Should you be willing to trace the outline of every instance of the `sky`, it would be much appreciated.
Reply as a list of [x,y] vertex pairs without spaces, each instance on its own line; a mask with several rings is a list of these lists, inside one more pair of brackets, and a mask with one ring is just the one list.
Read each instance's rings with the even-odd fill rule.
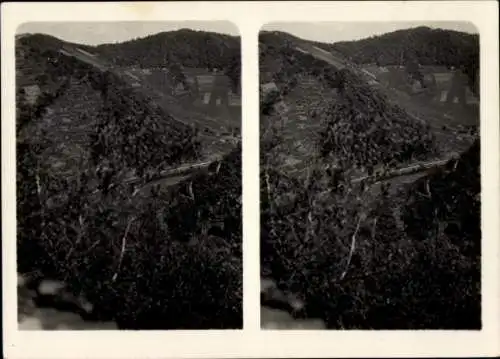
[[357,40],[398,30],[422,26],[460,31],[471,33],[477,33],[477,30],[473,24],[465,22],[323,22],[307,23],[291,22],[289,23],[276,23],[266,25],[261,29],[269,31],[283,31],[304,39],[328,43]]
[[[233,35],[239,35],[237,26],[229,22],[219,21],[192,21],[176,22],[170,21],[168,22],[48,22],[27,23],[20,26],[17,33],[45,33],[70,42],[91,45],[120,42],[143,37],[161,32],[170,31],[186,28],[216,32]],[[424,26],[462,31],[470,33],[478,33],[473,24],[465,22],[322,22],[309,23],[291,22],[289,23],[277,23],[265,25],[262,29],[273,31],[284,31],[305,39],[329,43],[344,41],[356,40],[397,30],[420,26]]]
[[17,30],[17,34],[32,33],[42,33],[54,36],[65,41],[89,45],[97,45],[105,43],[112,43],[121,42],[137,38],[141,38],[149,35],[167,31],[172,31],[184,28],[222,33],[232,35],[239,35],[237,27],[230,22],[218,21],[191,21],[177,22],[170,21],[166,22],[34,22],[21,25]]

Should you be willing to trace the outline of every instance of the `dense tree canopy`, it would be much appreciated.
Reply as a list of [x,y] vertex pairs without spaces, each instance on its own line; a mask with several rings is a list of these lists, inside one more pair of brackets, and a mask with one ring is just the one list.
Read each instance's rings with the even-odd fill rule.
[[459,66],[464,64],[464,60],[470,52],[478,55],[479,49],[479,36],[462,32],[424,27],[418,27],[411,29],[401,30],[356,41],[338,42],[328,46],[351,58],[355,63],[374,63],[378,61],[381,65],[400,64],[401,60],[405,63],[414,58],[422,65],[436,65]]
[[179,73],[179,68],[188,67],[215,69],[226,73],[233,83],[234,89],[239,91],[241,72],[241,59],[240,38],[236,36],[185,29],[161,33],[120,43],[91,46],[67,43],[51,36],[40,34],[29,35],[20,39],[20,43],[31,48],[59,50],[66,44],[75,46],[89,52],[97,54],[111,63],[118,66],[132,66],[141,68],[160,67],[167,67],[180,77],[178,82],[182,82],[182,77]]
[[161,33],[116,44],[106,44],[95,47],[95,51],[119,66],[133,66],[145,68],[154,67],[169,67],[176,64],[186,67],[216,69],[225,72],[239,88],[241,68],[241,61],[240,38],[235,36],[185,29]]
[[411,29],[401,30],[356,41],[338,42],[327,46],[328,49],[337,51],[350,58],[355,62],[360,64],[369,63],[376,63],[380,65],[403,65],[414,62],[424,65],[437,65],[452,66],[463,69],[469,77],[471,87],[477,86],[477,72],[479,68],[479,35],[455,31],[439,29],[433,29],[426,27],[418,27]]

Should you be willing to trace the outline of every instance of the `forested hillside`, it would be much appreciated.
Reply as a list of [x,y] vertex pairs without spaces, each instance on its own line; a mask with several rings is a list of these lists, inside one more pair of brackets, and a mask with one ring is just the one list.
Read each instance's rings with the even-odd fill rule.
[[297,76],[302,74],[311,75],[317,78],[327,87],[337,87],[338,83],[334,68],[333,67],[309,54],[297,50],[297,41],[303,41],[291,35],[279,32],[261,32],[259,35],[259,66],[262,73],[272,73],[272,78],[285,94],[287,93],[298,85]]
[[440,29],[433,29],[426,27],[419,27],[410,29],[400,30],[385,34],[355,41],[332,43],[331,48],[339,51],[350,57],[357,63],[372,63],[377,61],[381,64],[399,64],[403,56],[403,61],[409,57],[414,57],[423,65],[431,65],[435,64],[460,66],[469,55],[478,55],[479,47],[479,35]]
[[[317,145],[321,156],[326,157],[332,155],[345,170],[355,167],[370,171],[378,165],[430,158],[437,150],[429,127],[408,115],[404,108],[390,103],[386,95],[378,89],[371,87],[355,73],[348,69],[339,70],[307,53],[297,50],[297,39],[288,35],[280,40],[282,33],[271,33],[260,34],[260,70],[272,72],[272,78],[279,88],[279,92],[264,96],[261,101],[261,111],[263,115],[272,114],[273,106],[279,98],[291,103],[300,102],[302,107],[308,108],[305,115],[309,117],[308,127],[317,126],[319,138]],[[298,80],[302,75],[307,75],[317,80],[325,97],[321,108],[314,108],[315,101],[305,102],[311,94]],[[288,125],[298,120],[293,113],[288,113]],[[300,137],[303,131],[297,130],[295,136]],[[293,97],[287,95],[297,87]],[[263,116],[262,123],[266,126],[267,118]],[[300,99],[300,89],[304,90]]]
[[69,43],[45,34],[32,34],[22,37],[19,41],[23,44],[32,48],[58,50],[66,44],[72,45],[99,56],[113,65],[127,67],[131,66],[139,68],[164,67],[168,68],[175,74],[181,72],[183,67],[201,68],[211,70],[215,69],[224,72],[231,80],[234,87],[240,87],[241,67],[241,59],[240,38],[235,36],[187,29],[160,33],[120,43],[93,46]]
[[[261,127],[264,123],[261,142],[261,276],[273,279],[282,292],[295,294],[305,305],[302,310],[288,309],[297,317],[321,318],[330,329],[481,329],[480,274],[480,139],[472,138],[470,147],[457,159],[447,160],[445,165],[415,176],[402,176],[379,182],[354,181],[361,171],[370,174],[377,168],[403,167],[440,156],[449,158],[451,150],[457,150],[460,134],[454,129],[449,129],[450,146],[444,146],[437,134],[447,128],[444,120],[437,120],[426,112],[418,119],[381,88],[370,86],[352,65],[340,70],[296,49],[296,37],[261,32],[261,70],[270,72],[261,84],[274,80],[278,88],[272,95],[261,97]],[[293,163],[297,170],[285,172],[277,163],[277,157],[292,157],[292,142],[302,144],[318,134],[315,148],[308,150],[302,163]],[[320,80],[312,85],[292,80],[305,78],[303,74]],[[289,110],[276,107],[278,101],[286,102]],[[324,97],[324,101],[318,103],[316,96]],[[388,42],[387,47],[402,45]],[[324,49],[335,45],[321,44]],[[462,54],[456,53],[457,62]]]
[[[199,170],[173,183],[157,180],[162,170],[198,160],[201,147],[196,128],[177,121],[139,90],[133,88],[116,73],[99,69],[74,57],[62,54],[58,50],[69,44],[45,35],[33,35],[20,38],[16,46],[17,88],[16,96],[17,162],[17,241],[18,271],[64,282],[74,295],[84,295],[94,305],[91,320],[114,320],[120,329],[182,329],[237,328],[242,326],[241,217],[241,145],[205,170]],[[40,92],[34,103],[27,101],[26,89],[33,85],[39,86]],[[94,53],[95,49],[74,45]]]
[[476,329],[480,328],[480,230],[479,173],[478,169],[479,147],[477,142],[457,163],[451,162],[443,169],[395,192],[384,185],[381,191],[362,192],[343,180],[334,186],[334,178],[316,165],[308,182],[302,183],[271,170],[262,173],[261,212],[262,233],[261,252],[262,271],[275,280],[281,289],[297,294],[306,304],[305,316],[322,318],[331,329]]
[[174,64],[186,67],[216,69],[225,72],[235,84],[240,82],[240,67],[241,61],[240,38],[235,36],[185,29],[180,30],[161,33],[116,44],[106,44],[95,47],[97,52],[119,66],[134,66],[143,68],[154,67],[169,67]]
[[328,50],[334,50],[342,53],[356,63],[360,64],[371,63],[376,63],[380,65],[404,65],[411,61],[415,61],[421,65],[442,65],[463,68],[469,76],[474,78],[471,83],[475,82],[476,73],[479,68],[479,35],[443,29],[432,29],[428,27],[417,27],[393,32],[356,41],[338,42],[328,46]]
[[392,65],[406,65],[414,62],[423,65],[441,65],[463,69],[468,76],[471,86],[477,86],[477,74],[479,67],[479,35],[443,29],[432,29],[428,27],[418,27],[410,29],[400,30],[385,34],[354,41],[344,41],[331,44],[302,39],[288,33],[275,31],[271,32],[262,31],[259,36],[261,43],[272,48],[293,48],[299,43],[307,43],[350,59],[354,63],[360,64],[375,63],[381,66]]

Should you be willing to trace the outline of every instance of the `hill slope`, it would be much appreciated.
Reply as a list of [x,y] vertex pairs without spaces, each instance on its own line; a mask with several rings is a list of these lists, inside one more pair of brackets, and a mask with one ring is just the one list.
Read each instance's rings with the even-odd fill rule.
[[352,58],[357,63],[373,63],[378,62],[382,64],[399,64],[402,59],[403,64],[412,57],[423,65],[433,65],[438,64],[452,66],[458,66],[463,63],[463,59],[468,57],[469,53],[478,52],[479,48],[479,35],[449,30],[437,29],[432,29],[428,27],[418,27],[409,29],[400,30],[360,40],[338,42],[328,46]]
[[[20,37],[16,46],[17,64],[17,228],[18,272],[33,272],[65,282],[75,295],[84,294],[94,305],[93,320],[115,320],[121,329],[181,329],[238,328],[242,326],[241,301],[241,173],[241,147],[237,147],[217,163],[171,181],[152,181],[163,171],[184,162],[199,160],[201,150],[196,129],[170,115],[167,106],[158,106],[144,93],[132,88],[120,73],[108,70],[109,61],[104,61],[98,56],[90,61],[85,61],[90,55],[76,56],[79,46],[41,35]],[[38,96],[28,101],[27,96],[33,87],[38,88]],[[96,52],[86,47],[84,51]]]
[[[432,157],[436,151],[430,129],[426,124],[413,118],[402,108],[391,102],[380,89],[369,86],[364,78],[351,68],[338,69],[331,64],[301,50],[305,47],[301,41],[289,36],[280,39],[282,33],[260,33],[260,66],[262,73],[271,75],[261,77],[261,85],[266,86],[268,81],[274,82],[278,90],[261,96],[261,128],[263,134],[268,133],[267,128],[279,126],[280,137],[286,143],[287,151],[280,147],[288,157],[303,160],[302,156],[293,150],[300,147],[304,148],[303,155],[310,158],[334,156],[328,160],[341,164],[344,170],[363,167],[367,168],[389,163],[393,160],[401,162]],[[286,103],[288,111],[272,110],[279,101]],[[279,158],[279,154],[274,152],[270,157]]]
[[[261,86],[273,80],[278,88],[271,97],[262,96],[261,109],[262,138],[261,144],[261,276],[274,278],[281,291],[295,293],[305,304],[305,309],[293,315],[322,318],[330,329],[477,329],[481,327],[480,288],[480,263],[479,140],[468,139],[468,148],[458,160],[443,161],[447,164],[416,176],[395,177],[382,183],[354,183],[357,172],[349,169],[356,168],[369,172],[378,164],[400,165],[404,162],[449,154],[460,149],[458,132],[448,130],[451,145],[436,141],[437,127],[433,118],[418,119],[393,101],[377,86],[371,86],[358,74],[354,65],[341,69],[319,62],[303,69],[298,59],[308,55],[301,52],[294,37],[287,36],[280,42],[278,32],[261,37],[261,65],[272,75],[261,79]],[[316,144],[304,152],[304,176],[280,168],[279,158],[294,156],[292,142],[309,143],[315,135]],[[287,109],[279,105],[281,101],[287,103]],[[307,108],[301,113],[297,112],[298,107]],[[272,77],[276,71],[284,75]]]
[[161,33],[117,44],[106,44],[95,47],[95,51],[118,66],[133,66],[142,68],[161,67],[171,67],[177,64],[185,67],[217,69],[227,74],[233,82],[234,87],[239,87],[241,68],[241,61],[240,38],[235,36],[184,29]]
[[329,45],[326,49],[337,51],[348,57],[354,62],[359,64],[374,63],[381,65],[406,65],[413,61],[423,65],[442,65],[463,68],[470,78],[470,85],[476,84],[476,74],[479,68],[479,35],[455,31],[439,29],[433,29],[426,27],[418,27],[413,29],[400,30],[382,35],[356,41],[340,42]]

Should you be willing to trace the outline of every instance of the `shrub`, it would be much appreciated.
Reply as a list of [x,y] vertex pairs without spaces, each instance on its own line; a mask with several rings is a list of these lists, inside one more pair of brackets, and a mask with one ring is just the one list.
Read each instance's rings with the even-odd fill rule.
[[384,96],[364,83],[347,69],[338,72],[337,76],[340,80],[340,98],[331,104],[329,108],[324,111],[323,123],[323,129],[320,135],[319,146],[322,156],[327,157],[331,155],[337,159],[343,168],[375,166],[381,164],[398,163],[413,160],[423,160],[436,153],[436,148],[433,136],[427,126],[414,120],[402,109],[389,103]]
[[[306,303],[308,316],[322,318],[331,329],[480,329],[480,245],[479,204],[477,200],[479,176],[466,175],[477,172],[479,153],[477,145],[464,154],[456,166],[452,163],[445,169],[395,193],[384,191],[377,194],[374,188],[366,192],[346,185],[343,190],[331,191],[328,185],[328,175],[312,174],[310,182],[303,183],[290,179],[270,170],[262,175],[261,254],[263,271],[272,276],[281,288],[297,293]],[[426,181],[430,181],[431,197],[425,194]]]
[[[186,181],[165,193],[154,190],[151,194],[135,198],[130,197],[125,186],[113,188],[106,196],[93,196],[87,192],[88,184],[82,176],[79,181],[65,182],[66,194],[58,202],[52,197],[54,205],[45,210],[42,232],[38,240],[40,247],[33,255],[44,257],[49,264],[43,267],[35,264],[35,269],[42,269],[46,275],[66,282],[75,294],[84,294],[95,307],[94,317],[103,320],[116,320],[121,329],[197,329],[242,327],[241,296],[242,269],[241,264],[241,207],[236,196],[241,185],[238,158],[235,164],[222,161],[220,175],[199,174],[192,179],[198,201],[189,207],[187,196],[183,197],[181,189],[189,185]],[[201,227],[215,224],[223,222],[223,236],[202,234]],[[192,226],[172,227],[180,220],[193,215],[193,208],[199,210]],[[209,198],[216,186],[216,197]],[[26,254],[22,249],[19,253],[20,259]]]

